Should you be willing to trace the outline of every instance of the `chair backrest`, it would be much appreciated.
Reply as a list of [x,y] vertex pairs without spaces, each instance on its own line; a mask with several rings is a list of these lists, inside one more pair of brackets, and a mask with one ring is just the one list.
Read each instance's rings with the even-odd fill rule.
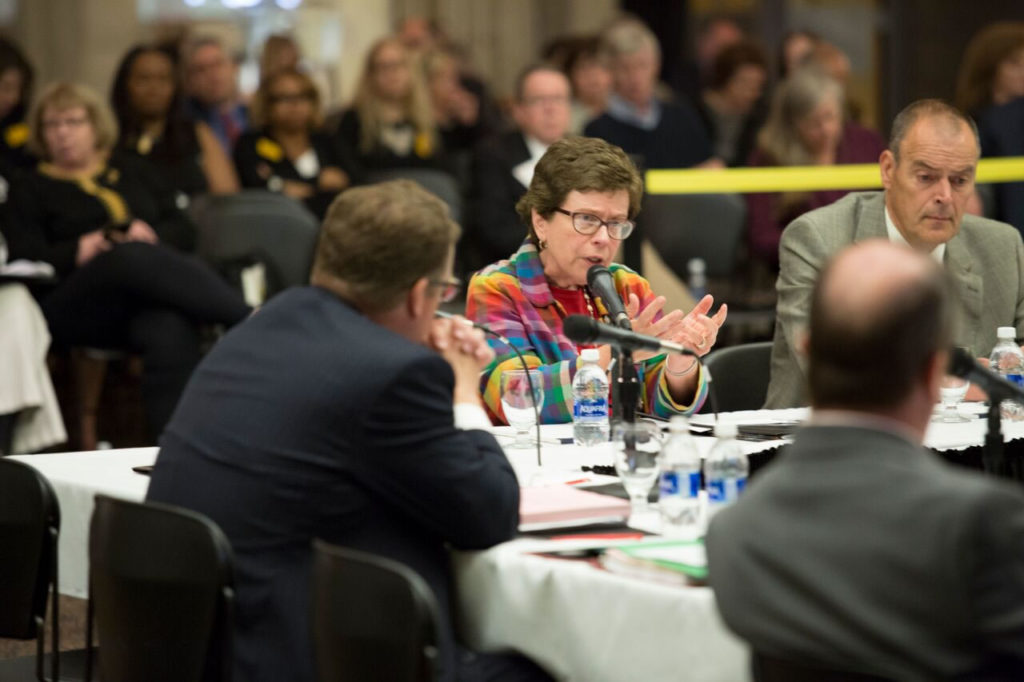
[[50,587],[56,583],[56,546],[60,525],[60,514],[56,497],[48,481],[33,467],[18,461],[2,458],[0,462],[0,606],[0,637],[20,639],[33,639],[40,636]]
[[709,397],[700,411],[707,414],[714,408],[721,412],[761,409],[765,402],[770,376],[770,364],[772,341],[744,344],[718,349],[709,354],[703,361],[712,377],[710,389],[713,393],[714,401]]
[[706,266],[706,275],[710,277],[727,277],[735,273],[746,228],[746,206],[741,196],[733,194],[692,194],[688,195],[645,195],[639,219],[645,239],[649,240],[664,261],[684,283],[688,280],[688,262],[693,258],[702,258]]
[[203,682],[230,680],[233,589],[233,560],[230,544],[217,526],[201,514],[166,505],[131,502],[98,495],[90,526],[89,549],[90,573],[90,626],[94,624],[100,636],[99,677],[104,682]]
[[889,679],[866,673],[853,672],[827,668],[818,664],[797,662],[767,655],[759,652],[753,652],[751,661],[753,682],[893,682]]
[[420,576],[403,564],[362,552],[334,546],[318,540],[314,544],[314,557],[312,603],[312,625],[318,682],[338,682],[342,680],[388,680],[392,682],[424,682],[436,679],[438,608],[433,594]]
[[255,256],[264,261],[272,271],[268,281],[268,297],[287,287],[303,285],[308,283],[320,221],[299,202],[288,197],[265,190],[248,189],[234,195],[204,195],[194,200],[187,211],[197,226],[198,241],[197,252],[202,258],[216,267],[226,262]]
[[428,191],[439,197],[448,205],[452,219],[460,224],[463,216],[463,199],[459,184],[454,176],[444,171],[427,168],[414,168],[401,168],[373,171],[367,179],[371,182],[380,182],[398,179],[408,179],[416,182]]

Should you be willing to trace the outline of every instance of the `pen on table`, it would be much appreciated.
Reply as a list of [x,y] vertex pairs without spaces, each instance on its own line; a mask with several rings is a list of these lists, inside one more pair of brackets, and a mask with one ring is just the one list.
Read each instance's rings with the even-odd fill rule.
[[576,479],[565,482],[565,485],[576,485],[590,482],[592,480],[588,478],[579,478],[581,479]]

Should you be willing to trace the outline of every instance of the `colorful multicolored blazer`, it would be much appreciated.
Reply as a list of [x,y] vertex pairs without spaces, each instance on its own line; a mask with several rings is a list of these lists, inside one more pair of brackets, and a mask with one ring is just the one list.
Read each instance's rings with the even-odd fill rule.
[[[510,259],[490,265],[472,278],[468,289],[467,317],[475,322],[482,323],[508,339],[520,351],[531,368],[539,367],[543,376],[544,400],[541,418],[543,423],[562,423],[571,421],[573,412],[572,384],[579,362],[577,348],[563,333],[564,308],[552,297],[536,247],[527,241]],[[679,414],[691,414],[700,408],[707,395],[707,383],[702,365],[699,370],[697,391],[691,405],[681,405],[672,400],[663,373],[665,355],[659,355],[637,364],[638,376],[644,387],[640,410],[664,417]],[[482,372],[481,387],[485,404],[492,418],[503,422],[500,398],[500,376],[505,370],[521,368],[521,364],[514,352],[499,340],[488,338],[496,354],[495,360]],[[627,267],[613,263],[610,268],[617,291],[625,301],[631,292],[637,295],[643,307],[655,298],[647,281]]]

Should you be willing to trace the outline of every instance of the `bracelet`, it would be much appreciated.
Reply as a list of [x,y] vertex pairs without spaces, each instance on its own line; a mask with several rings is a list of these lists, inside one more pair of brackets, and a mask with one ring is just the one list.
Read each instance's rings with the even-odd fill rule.
[[674,377],[682,377],[687,375],[694,371],[699,363],[699,361],[695,359],[694,360],[690,367],[680,372],[673,372],[668,369],[667,360],[664,370],[667,375]]

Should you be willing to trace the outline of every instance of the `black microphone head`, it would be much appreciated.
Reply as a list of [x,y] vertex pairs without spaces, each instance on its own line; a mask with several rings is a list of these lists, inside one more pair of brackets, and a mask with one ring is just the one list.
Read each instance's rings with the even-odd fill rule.
[[963,378],[967,378],[974,368],[976,363],[967,350],[960,347],[953,347],[950,353],[949,362],[947,371],[950,375]]
[[597,335],[598,331],[597,321],[585,315],[571,315],[566,317],[563,323],[563,331],[568,338],[576,343],[589,343],[593,342]]
[[605,276],[611,279],[611,274],[609,270],[605,265],[595,264],[588,269],[587,274],[587,284],[591,289],[595,289],[595,281],[598,277]]

